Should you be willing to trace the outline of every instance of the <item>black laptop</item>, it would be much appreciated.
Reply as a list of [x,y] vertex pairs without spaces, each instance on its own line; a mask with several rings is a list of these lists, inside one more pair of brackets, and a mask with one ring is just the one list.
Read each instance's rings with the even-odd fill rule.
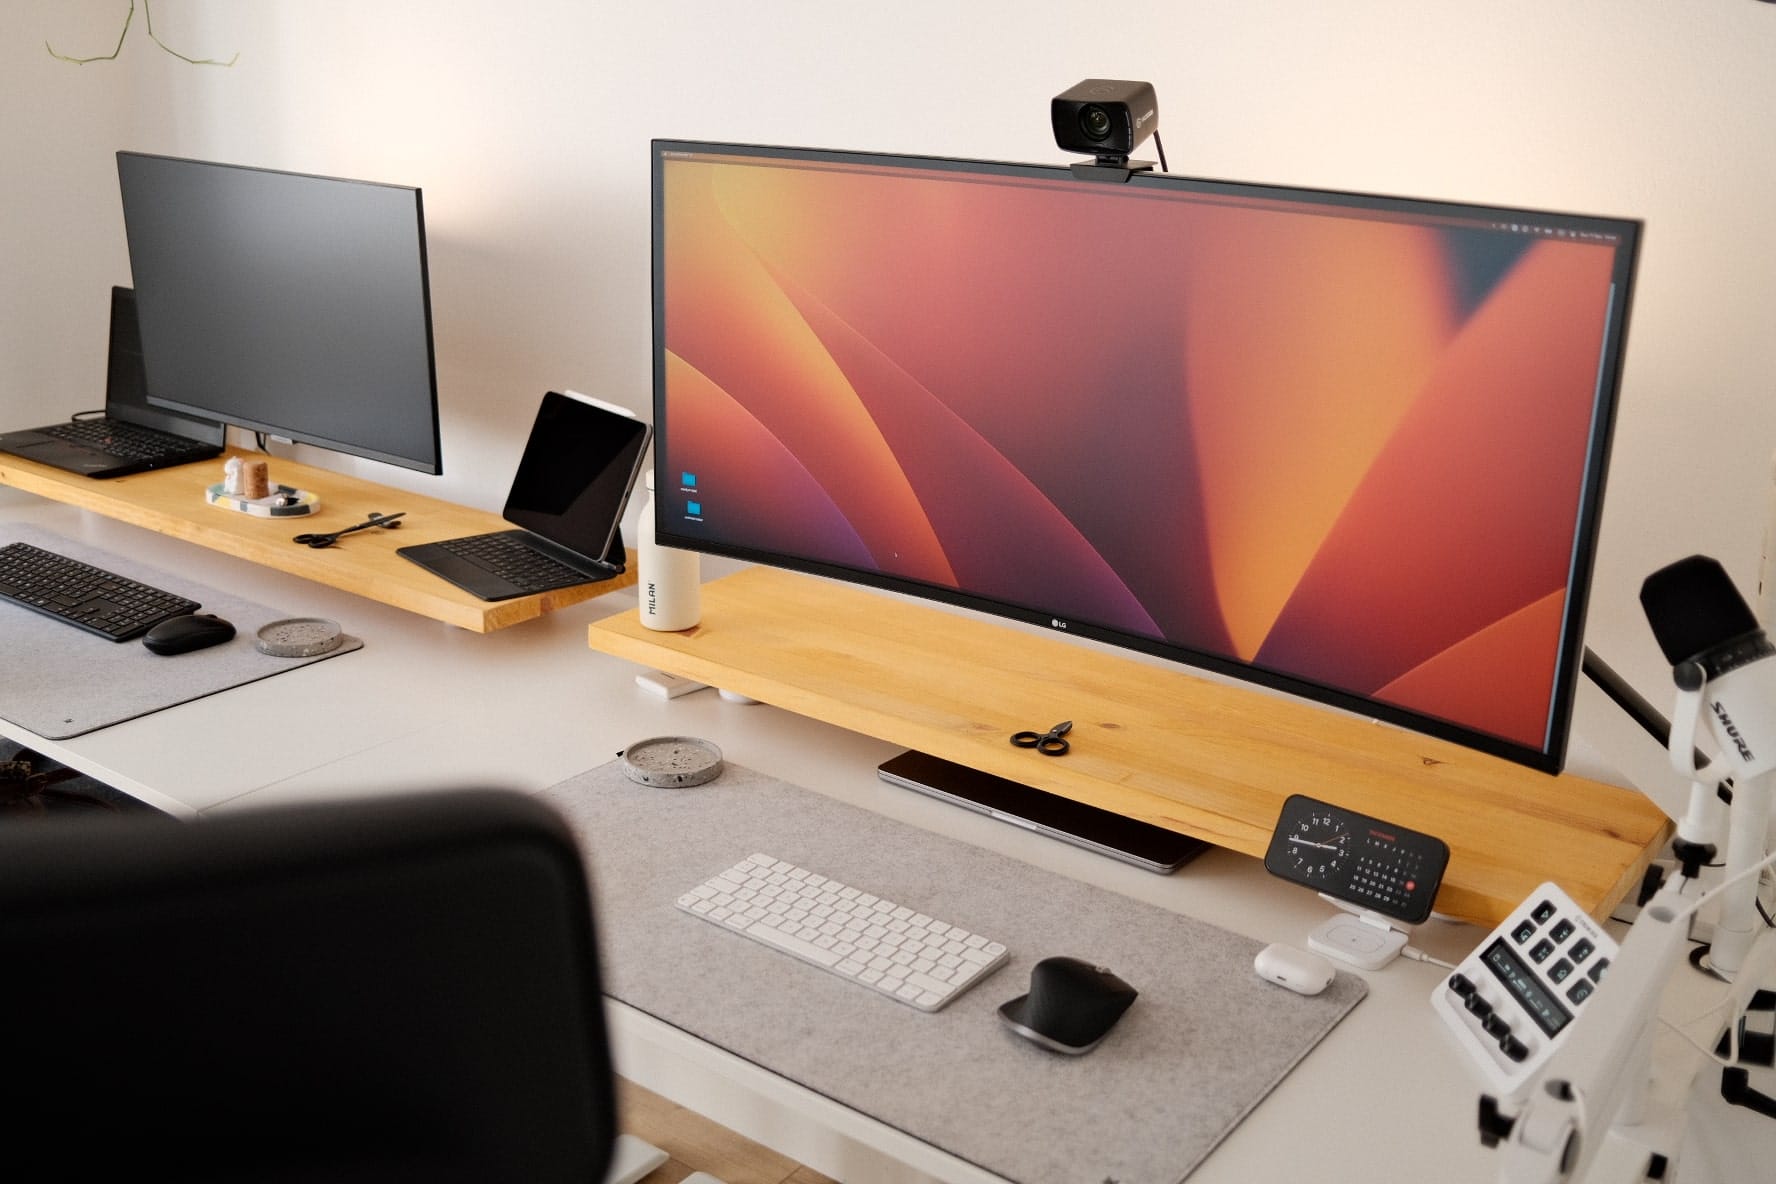
[[578,395],[548,392],[543,397],[502,515],[519,528],[399,548],[397,553],[483,600],[496,601],[612,578],[627,568],[620,521],[644,458],[652,427],[621,408]]
[[94,478],[108,478],[214,458],[224,451],[226,425],[150,405],[133,290],[116,286],[112,290],[106,400],[103,414],[90,414],[40,428],[0,433],[0,451],[56,468]]

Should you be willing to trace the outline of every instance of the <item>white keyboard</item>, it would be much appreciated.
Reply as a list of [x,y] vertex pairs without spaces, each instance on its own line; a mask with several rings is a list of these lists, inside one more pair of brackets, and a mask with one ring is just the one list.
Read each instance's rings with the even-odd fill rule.
[[681,909],[926,1012],[937,1010],[1007,961],[1005,945],[762,853],[753,855],[683,894],[676,902]]

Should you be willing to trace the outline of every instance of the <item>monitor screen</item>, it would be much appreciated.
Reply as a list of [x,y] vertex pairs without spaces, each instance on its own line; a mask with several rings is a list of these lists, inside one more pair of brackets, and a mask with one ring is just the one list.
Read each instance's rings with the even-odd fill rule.
[[420,190],[413,188],[123,152],[116,157],[151,402],[300,442],[431,473],[441,469],[425,237]]
[[1067,168],[672,141],[653,145],[657,534],[660,542],[919,594],[1225,672],[1552,771],[1563,758],[1639,233],[1633,221],[1144,174],[1123,183],[1076,177]]

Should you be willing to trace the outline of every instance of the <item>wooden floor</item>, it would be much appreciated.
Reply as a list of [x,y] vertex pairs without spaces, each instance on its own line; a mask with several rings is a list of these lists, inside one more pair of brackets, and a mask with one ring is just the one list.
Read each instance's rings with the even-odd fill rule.
[[659,1148],[671,1156],[667,1163],[644,1178],[641,1184],[676,1184],[695,1171],[705,1172],[728,1184],[832,1184],[836,1182],[656,1094],[619,1077],[618,1100],[621,1129]]

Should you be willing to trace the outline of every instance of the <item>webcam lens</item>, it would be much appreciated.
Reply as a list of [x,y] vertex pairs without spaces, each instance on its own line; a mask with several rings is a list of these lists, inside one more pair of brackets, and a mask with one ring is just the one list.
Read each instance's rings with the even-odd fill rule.
[[1107,110],[1100,105],[1092,104],[1082,108],[1080,114],[1080,123],[1082,131],[1087,138],[1094,141],[1102,141],[1109,137],[1113,129],[1113,121]]

